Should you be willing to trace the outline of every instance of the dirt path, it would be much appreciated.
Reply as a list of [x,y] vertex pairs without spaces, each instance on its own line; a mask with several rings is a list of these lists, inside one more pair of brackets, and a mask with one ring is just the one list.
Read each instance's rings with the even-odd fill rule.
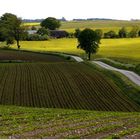
[[[102,62],[98,61],[92,61],[92,63],[95,63],[106,69],[120,72],[121,73],[124,75],[130,80],[137,85],[140,86],[140,76],[137,74],[131,71],[119,69],[111,66]],[[84,61],[81,57],[70,55],[66,55],[72,57],[74,59],[78,62],[83,62]]]
[[84,60],[80,57],[72,55],[66,55],[64,56],[69,56],[75,60],[75,61],[79,62],[83,62]]
[[92,61],[92,63],[95,63],[104,68],[110,70],[117,71],[121,73],[131,80],[131,81],[139,86],[140,86],[140,76],[137,74],[131,71],[119,69],[111,66],[102,62],[98,61]]

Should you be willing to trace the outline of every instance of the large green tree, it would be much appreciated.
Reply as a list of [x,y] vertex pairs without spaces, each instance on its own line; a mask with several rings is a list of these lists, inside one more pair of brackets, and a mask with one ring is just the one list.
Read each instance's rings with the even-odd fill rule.
[[5,13],[0,19],[0,29],[1,35],[3,38],[7,43],[7,44],[11,42],[13,42],[13,40],[16,40],[17,44],[17,47],[20,48],[20,46],[19,42],[22,37],[24,34],[24,30],[22,26],[21,27],[22,20],[15,15],[10,13]]
[[82,31],[81,32],[78,37],[78,41],[79,43],[77,47],[78,48],[82,48],[80,49],[86,50],[84,51],[88,54],[88,58],[90,61],[91,57],[91,54],[96,53],[99,47],[100,39],[101,39],[97,32],[94,31],[90,29],[85,29]]
[[54,30],[60,27],[61,25],[60,21],[55,18],[51,17],[49,17],[47,18],[41,22],[41,26],[47,28],[45,29]]

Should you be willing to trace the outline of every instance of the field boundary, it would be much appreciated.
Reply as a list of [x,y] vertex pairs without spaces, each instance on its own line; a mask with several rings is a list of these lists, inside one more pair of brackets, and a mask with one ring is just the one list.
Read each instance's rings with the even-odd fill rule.
[[92,61],[92,63],[94,63],[106,69],[116,71],[122,73],[124,75],[130,80],[137,85],[140,86],[140,76],[137,74],[131,71],[120,69],[113,67],[107,64],[100,61]]

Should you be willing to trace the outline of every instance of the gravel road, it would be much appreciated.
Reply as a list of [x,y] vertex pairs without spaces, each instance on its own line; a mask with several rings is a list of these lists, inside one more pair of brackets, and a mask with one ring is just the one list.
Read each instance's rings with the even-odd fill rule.
[[140,76],[137,74],[131,71],[119,69],[111,66],[102,62],[98,61],[92,61],[92,63],[95,63],[106,69],[120,72],[121,73],[131,80],[131,81],[139,86],[140,86]]

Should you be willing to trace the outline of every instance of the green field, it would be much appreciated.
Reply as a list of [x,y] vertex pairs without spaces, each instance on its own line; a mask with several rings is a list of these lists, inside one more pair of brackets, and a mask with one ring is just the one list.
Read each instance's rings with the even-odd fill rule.
[[[93,58],[100,58],[105,57],[112,58],[112,59],[127,63],[131,63],[136,64],[140,63],[140,39],[138,38],[129,38],[125,39],[102,39],[98,53],[95,55],[93,55]],[[21,42],[21,49],[34,51],[49,52],[60,52],[72,54],[79,55],[83,57],[86,57],[84,51],[79,49],[77,49],[77,40],[75,39],[53,39],[55,40],[45,41],[25,41]],[[16,48],[16,46],[13,47]]]
[[98,72],[87,65],[81,63],[81,64],[74,63],[56,63],[51,64],[41,63],[22,63],[0,64],[0,103],[4,105],[12,105],[27,106],[36,107],[59,108],[65,108],[80,109],[110,111],[139,111],[140,107],[124,94],[118,86],[107,78],[105,75],[100,72]]
[[[117,20],[95,20],[91,21],[75,21],[61,22],[61,25],[63,25],[59,28],[65,30],[69,32],[74,32],[76,28],[84,29],[85,28],[100,29],[102,29],[104,33],[105,32],[112,30],[118,32],[119,29],[124,26],[125,27],[127,27],[128,31],[132,29],[131,28],[134,26],[136,26],[140,27],[140,21],[123,21],[119,20],[121,21]],[[40,23],[24,23],[25,26],[39,26]]]
[[140,113],[134,113],[136,112],[131,113],[109,112],[100,112],[81,110],[75,110],[55,109],[31,108],[8,106],[0,106],[0,138],[17,139],[21,139],[19,138],[26,139],[40,139],[42,138],[47,139],[57,138],[55,139],[73,138],[77,138],[88,139],[92,138],[96,139],[107,138],[113,138],[115,139],[120,138],[124,139],[126,138],[135,139],[133,138],[139,139],[140,133]]
[[[8,138],[9,139],[48,139],[53,139],[51,138],[62,139],[66,138],[69,139],[75,138],[80,139],[113,138],[115,139],[122,138],[140,138],[140,87],[136,85],[125,76],[117,72],[106,70],[95,64],[91,64],[91,61],[86,61],[79,63],[74,61],[68,56],[64,56],[63,53],[77,55],[87,60],[87,56],[83,50],[77,49],[78,41],[74,38],[65,38],[61,39],[51,39],[47,41],[20,41],[21,49],[17,51],[17,46],[14,44],[9,48],[5,46],[5,42],[0,42],[0,139]],[[140,38],[127,38],[125,39],[102,39],[99,50],[96,55],[92,55],[92,60],[100,58],[104,61],[108,61],[123,68],[131,66],[135,71],[135,67],[140,63]],[[134,25],[140,27],[140,21],[94,20],[96,21],[76,21],[62,22],[61,30],[65,30],[72,33],[76,28],[85,29],[83,28],[101,29],[105,32],[112,30],[118,32],[119,29],[124,26],[129,32]],[[23,26],[29,27],[34,26],[39,27],[39,23],[24,23]]]
[[[86,62],[83,63],[69,62],[64,58],[59,56],[42,53],[38,53],[1,49],[0,52],[0,139],[6,138],[21,139],[42,138],[47,139],[56,138],[93,138],[139,138],[140,132],[140,112],[139,88],[133,86],[129,80],[120,75],[90,64]],[[56,46],[61,47],[64,42],[70,41],[72,44],[77,41],[73,39],[60,39],[60,40],[55,40],[40,42],[32,42],[32,48],[23,47],[23,44],[27,45],[27,43],[31,44],[31,42],[23,42],[22,47],[25,49],[34,51],[47,51],[43,46],[42,50],[37,45],[55,42]],[[76,48],[73,52],[70,50],[66,53],[72,53],[80,55],[84,53]],[[58,51],[63,52],[64,46]],[[19,63],[18,60],[21,60],[25,63]],[[59,41],[63,43],[57,46]],[[3,62],[8,59],[7,63]],[[56,48],[54,47],[53,53]]]

